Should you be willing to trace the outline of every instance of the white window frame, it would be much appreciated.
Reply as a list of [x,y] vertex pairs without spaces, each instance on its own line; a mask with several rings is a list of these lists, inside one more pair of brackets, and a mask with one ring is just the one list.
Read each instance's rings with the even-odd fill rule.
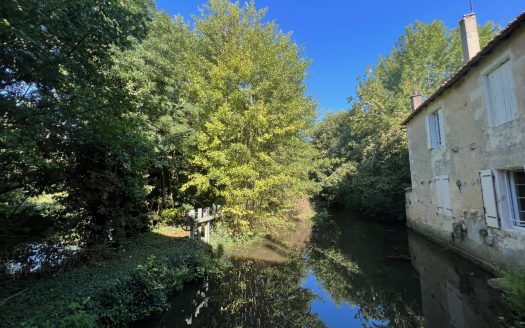
[[427,144],[429,149],[438,149],[443,147],[445,143],[444,134],[443,116],[443,112],[441,108],[435,110],[428,114],[426,118],[427,138]]
[[[515,223],[521,221],[516,211],[518,207],[517,201],[515,194],[512,171],[523,170],[523,167],[516,167],[501,169],[480,171],[481,174],[491,171],[493,176],[494,183],[492,185],[493,188],[491,192],[494,196],[495,205],[497,210],[497,222],[489,222],[486,217],[486,224],[490,227],[515,231],[525,232],[525,225],[521,226]],[[488,193],[482,187],[482,191],[484,196]],[[487,199],[483,199],[484,207],[486,207]]]
[[[483,83],[485,91],[486,110],[490,127],[497,127],[509,122],[516,120],[518,116],[517,96],[515,86],[514,75],[512,69],[512,58],[509,50],[495,60],[493,61],[495,62],[482,72]],[[510,75],[511,74],[510,86],[512,97],[509,101],[511,101],[514,110],[511,114],[511,118],[506,121],[496,124],[495,119],[495,110],[494,105],[492,101],[489,77],[489,75],[499,68],[507,62],[511,65]]]
[[510,197],[510,201],[508,203],[510,206],[510,210],[511,228],[517,229],[525,231],[525,222],[521,220],[519,211],[518,198],[516,194],[515,187],[515,181],[513,173],[518,170],[509,170],[506,172],[506,176],[508,188],[508,193]]

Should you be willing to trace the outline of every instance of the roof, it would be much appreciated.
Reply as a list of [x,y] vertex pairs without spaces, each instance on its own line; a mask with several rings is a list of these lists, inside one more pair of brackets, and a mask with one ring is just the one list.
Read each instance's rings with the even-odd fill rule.
[[487,44],[480,52],[469,61],[453,76],[442,84],[437,91],[428,98],[404,120],[402,125],[406,125],[420,112],[429,104],[441,95],[447,90],[455,85],[475,67],[481,63],[483,59],[487,56],[504,41],[508,39],[514,31],[521,27],[525,22],[525,11],[513,21],[504,29],[497,34],[494,39]]

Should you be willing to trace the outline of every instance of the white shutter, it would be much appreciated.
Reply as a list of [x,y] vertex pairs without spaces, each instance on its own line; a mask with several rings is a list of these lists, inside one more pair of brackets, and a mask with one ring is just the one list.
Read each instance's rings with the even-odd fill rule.
[[427,145],[428,149],[432,149],[431,128],[430,130],[431,125],[430,123],[431,115],[427,115],[426,120],[426,125],[427,141]]
[[437,209],[437,213],[448,216],[452,216],[452,210],[449,185],[449,180],[448,176],[439,176],[434,178],[436,189]]
[[516,93],[515,93],[513,77],[512,73],[510,59],[502,65],[502,77],[504,89],[503,88],[504,95],[503,95],[505,103],[506,115],[507,121],[514,120],[517,116],[517,106]]
[[480,176],[482,192],[483,202],[485,214],[486,224],[491,227],[499,228],[499,222],[497,209],[496,198],[493,175],[492,170],[485,170],[480,172]]
[[448,176],[444,176],[443,178],[442,176],[442,191],[443,195],[442,198],[443,200],[444,214],[448,216],[452,216],[452,209],[450,193],[449,180]]
[[487,79],[489,88],[490,105],[493,121],[493,125],[496,126],[512,120],[517,117],[517,104],[513,78],[511,69],[510,60],[507,60],[492,72],[488,74]]
[[445,210],[443,204],[443,200],[442,183],[441,176],[439,176],[434,178],[435,183],[436,201],[437,214],[444,214]]

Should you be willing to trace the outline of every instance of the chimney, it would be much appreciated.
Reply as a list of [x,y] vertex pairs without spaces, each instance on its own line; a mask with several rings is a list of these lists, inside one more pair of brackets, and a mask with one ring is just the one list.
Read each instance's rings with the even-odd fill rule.
[[423,98],[419,91],[418,90],[414,90],[412,97],[411,95],[412,105],[412,111],[414,111],[418,109],[421,105],[423,102]]
[[475,55],[479,53],[480,49],[480,44],[476,16],[474,13],[470,13],[462,18],[460,22],[460,30],[462,42],[464,58],[465,63],[469,62]]

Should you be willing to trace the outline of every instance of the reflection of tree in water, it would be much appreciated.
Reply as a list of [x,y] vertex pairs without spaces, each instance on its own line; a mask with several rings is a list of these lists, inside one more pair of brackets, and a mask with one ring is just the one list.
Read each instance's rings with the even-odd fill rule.
[[305,271],[305,265],[298,257],[286,264],[271,264],[264,262],[245,260],[237,262],[228,274],[221,278],[214,292],[209,304],[210,312],[214,314],[212,318],[206,318],[205,326],[222,327],[324,327],[323,323],[318,319],[316,314],[310,313],[310,306],[316,295],[301,286]]
[[389,262],[385,257],[389,248],[397,243],[406,243],[406,239],[398,239],[405,236],[403,231],[395,231],[387,235],[383,226],[347,220],[341,224],[336,221],[326,220],[316,223],[307,254],[307,262],[316,276],[318,281],[338,305],[345,303],[358,307],[357,317],[369,322],[370,326],[381,326],[380,322],[385,322],[385,326],[396,327],[423,327],[423,322],[420,298],[419,282],[417,278],[411,279],[406,276],[413,273],[409,263]]

